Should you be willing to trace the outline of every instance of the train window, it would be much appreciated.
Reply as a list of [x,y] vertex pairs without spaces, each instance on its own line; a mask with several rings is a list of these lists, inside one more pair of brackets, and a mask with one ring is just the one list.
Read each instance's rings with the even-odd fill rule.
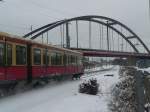
[[71,63],[70,61],[71,65],[73,62],[73,56],[71,54],[70,58],[71,56],[71,61],[70,59]]
[[69,55],[69,64],[72,64],[71,59],[71,55]]
[[51,53],[51,65],[56,65],[56,53],[52,52],[54,53]]
[[7,65],[12,65],[12,45],[8,44],[7,47],[7,58],[6,59]]
[[16,64],[19,65],[25,65],[26,63],[26,47],[24,46],[16,45]]
[[77,63],[77,59],[78,59],[76,55],[75,60],[76,65]]
[[41,50],[36,48],[35,47],[33,51],[34,57],[34,64],[37,65],[41,65]]
[[49,63],[49,53],[47,49],[45,51],[44,49],[43,58],[43,63],[44,65],[48,65]]
[[3,66],[4,64],[4,60],[5,62],[4,57],[4,44],[2,43],[0,43],[0,66]]
[[51,53],[51,64],[54,65],[62,65],[62,57],[61,53],[53,53],[55,52]]
[[70,64],[71,64],[71,56],[69,54],[67,57],[67,63]]
[[82,57],[78,57],[78,64],[81,65],[82,63]]
[[76,62],[75,56],[71,55],[71,64],[75,64]]
[[56,65],[62,65],[62,57],[61,53],[56,53]]
[[43,53],[43,64],[46,65],[46,50],[44,50]]
[[63,64],[66,65],[67,63],[67,56],[68,55],[64,54],[63,59]]

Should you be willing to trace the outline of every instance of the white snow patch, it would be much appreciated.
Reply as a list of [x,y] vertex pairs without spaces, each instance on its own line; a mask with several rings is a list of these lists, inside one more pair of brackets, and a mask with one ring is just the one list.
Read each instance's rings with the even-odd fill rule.
[[142,72],[146,71],[150,73],[150,67],[147,68],[139,69],[138,70],[144,71]]
[[113,67],[112,65],[104,65],[106,66],[96,67],[89,69],[85,69],[84,72],[90,72],[100,70],[107,69]]

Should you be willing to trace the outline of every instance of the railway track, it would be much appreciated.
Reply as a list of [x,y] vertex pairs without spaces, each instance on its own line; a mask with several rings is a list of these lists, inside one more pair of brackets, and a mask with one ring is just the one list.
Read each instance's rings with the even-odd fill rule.
[[87,71],[83,73],[87,74],[82,76],[83,78],[88,77],[96,75],[91,73],[95,73],[102,72],[113,70],[111,69],[114,69],[114,65],[113,67],[105,69],[98,70],[92,71]]

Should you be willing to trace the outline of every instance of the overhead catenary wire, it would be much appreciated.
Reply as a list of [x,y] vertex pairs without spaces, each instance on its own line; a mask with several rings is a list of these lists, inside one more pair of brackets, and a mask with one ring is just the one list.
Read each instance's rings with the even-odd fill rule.
[[[34,0],[30,0],[30,2],[32,2],[32,4],[38,6],[39,8],[45,9],[45,10],[50,11],[52,13],[53,12],[53,13],[56,13],[60,15],[60,14],[63,15],[65,17],[69,15],[71,16],[74,16],[75,14],[70,13],[65,11],[55,9],[51,7],[47,7],[45,5],[42,5],[43,4],[37,3],[37,1],[35,2]],[[65,15],[65,16],[64,15]]]
[[[50,13],[43,10],[38,10],[38,14],[47,16],[48,18],[49,16],[49,19],[53,18],[53,19],[57,20],[55,19],[59,20],[62,18],[56,18],[55,16],[51,16],[52,15],[52,11],[50,16],[50,14],[48,14]],[[15,3],[16,4],[10,4],[13,6],[18,7],[18,8],[27,10],[27,14],[31,14],[33,10],[33,8],[30,9],[28,5],[28,7],[23,7],[26,5],[23,5],[23,6],[19,4],[19,5]],[[33,1],[30,0],[30,2],[28,1],[29,2],[25,2],[31,5],[33,5],[41,9],[44,9],[44,7],[41,7],[37,5],[36,4],[35,2],[31,3]],[[13,3],[14,3],[14,2],[13,1]],[[25,12],[24,11],[24,13],[25,13]],[[33,14],[32,13],[32,15],[33,15]]]
[[12,25],[4,24],[0,23],[0,27],[1,26],[9,28],[12,27],[10,28],[14,28],[22,30],[31,30],[31,28],[29,28],[21,26]]

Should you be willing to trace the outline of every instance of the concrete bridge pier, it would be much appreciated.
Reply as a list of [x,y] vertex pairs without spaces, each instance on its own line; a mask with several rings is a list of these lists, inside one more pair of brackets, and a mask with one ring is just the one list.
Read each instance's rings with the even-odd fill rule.
[[134,57],[129,57],[127,58],[128,66],[136,66],[136,60],[138,60]]

